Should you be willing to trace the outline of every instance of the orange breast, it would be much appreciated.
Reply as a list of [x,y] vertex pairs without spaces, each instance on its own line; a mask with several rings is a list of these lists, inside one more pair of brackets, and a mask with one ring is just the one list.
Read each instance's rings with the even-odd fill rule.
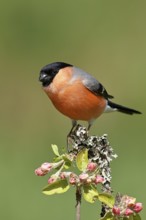
[[105,97],[97,96],[95,95],[91,92],[84,86],[80,80],[77,80],[72,83],[69,80],[71,76],[70,68],[65,75],[64,73],[64,80],[62,76],[61,81],[60,78],[60,73],[58,73],[53,82],[49,87],[45,87],[44,89],[47,94],[56,108],[63,114],[74,120],[82,120],[89,121],[98,117],[104,112],[106,105],[107,101],[103,98]]

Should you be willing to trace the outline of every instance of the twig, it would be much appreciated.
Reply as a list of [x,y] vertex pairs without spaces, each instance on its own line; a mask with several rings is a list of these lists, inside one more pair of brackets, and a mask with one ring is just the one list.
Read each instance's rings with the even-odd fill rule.
[[77,187],[76,190],[76,220],[80,220],[80,216],[81,202],[81,196],[82,196],[80,187]]

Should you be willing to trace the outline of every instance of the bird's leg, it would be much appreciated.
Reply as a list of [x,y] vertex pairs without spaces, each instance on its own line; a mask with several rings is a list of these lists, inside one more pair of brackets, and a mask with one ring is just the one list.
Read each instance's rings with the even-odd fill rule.
[[88,133],[91,127],[91,124],[88,124],[87,131]]
[[77,121],[73,120],[72,121],[72,127],[68,135],[69,137],[71,135],[73,131],[77,124]]
[[68,135],[67,136],[67,149],[69,153],[69,141],[70,137],[73,132],[74,129],[77,125],[77,121],[73,120],[72,121],[72,127]]
[[88,133],[94,121],[94,119],[93,119],[89,121],[88,120],[88,125],[87,129]]

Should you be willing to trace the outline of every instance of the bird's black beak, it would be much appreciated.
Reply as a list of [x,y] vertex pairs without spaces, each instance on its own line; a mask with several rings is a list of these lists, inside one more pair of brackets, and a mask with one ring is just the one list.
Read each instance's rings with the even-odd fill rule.
[[41,72],[39,77],[39,81],[44,82],[47,77],[47,74],[42,72]]
[[45,87],[46,87],[51,83],[53,78],[51,76],[44,72],[40,72],[39,81],[42,82],[42,86]]

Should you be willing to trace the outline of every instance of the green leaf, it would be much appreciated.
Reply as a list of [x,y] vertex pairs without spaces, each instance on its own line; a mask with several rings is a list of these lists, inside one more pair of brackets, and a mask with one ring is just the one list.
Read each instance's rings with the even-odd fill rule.
[[106,193],[103,193],[99,194],[98,198],[100,202],[102,202],[109,206],[111,208],[113,208],[115,201],[114,197],[111,195]]
[[[135,220],[133,213],[132,215],[125,217],[123,217],[123,220]],[[136,218],[136,220],[137,220],[137,219]],[[139,219],[138,218],[138,220],[139,220]]]
[[71,167],[72,163],[72,162],[67,155],[63,155],[62,158],[65,162],[64,168],[67,169]]
[[141,218],[139,214],[134,214],[133,216],[133,220],[141,220]]
[[43,189],[43,193],[47,195],[59,194],[64,193],[70,188],[70,187],[66,179],[62,180],[55,181],[54,183],[48,185]]
[[80,171],[84,171],[85,170],[87,166],[89,161],[88,160],[88,151],[85,147],[84,149],[80,151],[77,155],[76,162],[77,166]]
[[127,217],[123,217],[122,220],[133,220],[133,215],[131,215]]
[[51,146],[53,151],[56,156],[60,156],[59,151],[57,145],[53,145],[53,143]]
[[98,192],[96,188],[95,186],[94,188],[94,186],[90,184],[91,185],[84,185],[83,188],[83,196],[86,201],[90,203],[94,203],[95,201],[98,197]]
[[63,156],[61,155],[56,157],[52,160],[55,162],[58,162],[62,160],[63,158]]
[[111,212],[110,212],[106,213],[107,214],[103,217],[99,219],[101,220],[114,220],[114,217]]

